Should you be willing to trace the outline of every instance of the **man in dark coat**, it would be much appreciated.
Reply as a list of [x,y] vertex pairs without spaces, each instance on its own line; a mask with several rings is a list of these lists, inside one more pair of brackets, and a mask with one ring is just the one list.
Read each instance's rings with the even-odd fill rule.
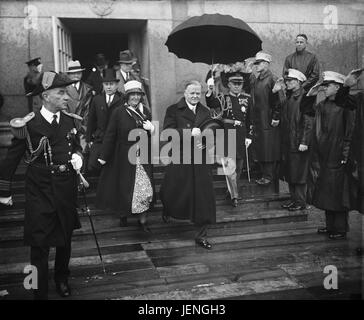
[[29,165],[26,175],[24,237],[25,244],[31,246],[30,257],[31,264],[37,268],[38,276],[38,288],[34,290],[35,299],[48,299],[48,259],[50,247],[56,247],[55,268],[54,275],[57,291],[62,297],[70,296],[70,289],[68,283],[69,271],[68,267],[71,253],[71,239],[73,230],[81,227],[77,211],[77,176],[76,171],[82,167],[81,149],[75,121],[76,116],[63,111],[67,110],[68,96],[66,92],[66,86],[72,83],[69,79],[53,72],[45,72],[41,78],[41,82],[32,94],[41,94],[43,105],[40,111],[28,114],[25,118],[12,120],[11,124],[15,136],[9,149],[6,157],[0,165],[0,197],[11,197],[10,182],[20,160],[26,154]]
[[[206,94],[206,103],[209,108],[219,109],[218,113],[221,113],[221,117],[224,123],[225,133],[224,141],[227,148],[228,140],[228,136],[229,132],[234,134],[235,138],[235,142],[234,146],[236,154],[236,159],[233,159],[236,165],[233,173],[226,175],[229,195],[233,206],[237,208],[239,195],[238,190],[238,182],[242,171],[245,154],[245,148],[249,146],[252,140],[249,133],[250,131],[250,118],[251,100],[250,96],[243,91],[244,78],[242,72],[230,72],[226,77],[228,81],[227,86],[229,89],[229,94],[225,95],[218,95],[216,98],[211,92]],[[228,157],[227,151],[226,149],[224,157]]]
[[116,77],[119,81],[118,86],[118,90],[121,94],[125,94],[125,90],[124,86],[126,82],[132,80],[136,80],[132,72],[132,66],[136,61],[137,60],[133,53],[129,50],[124,50],[126,51],[121,51],[119,55],[119,61],[118,61],[120,68],[116,72]]
[[29,69],[27,74],[24,78],[23,82],[25,93],[27,97],[28,107],[29,112],[32,112],[34,110],[39,110],[41,105],[39,97],[37,97],[31,96],[31,94],[35,89],[38,85],[42,69],[41,58],[37,57],[26,62],[27,66],[28,64],[28,69]]
[[[325,210],[326,220],[326,227],[317,229],[319,233],[327,233],[330,239],[344,239],[348,230],[348,211],[352,208],[352,204],[350,200],[349,179],[347,164],[349,157],[350,147],[354,126],[355,113],[348,109],[340,107],[337,102],[336,96],[343,85],[345,77],[335,72],[328,71],[324,73],[323,81],[321,84],[325,89],[326,99],[317,105],[315,118],[313,143],[315,152],[317,152],[320,169],[314,194],[313,204],[318,208]],[[346,93],[341,98],[344,104],[355,104],[355,99]]]
[[261,167],[262,177],[255,182],[261,185],[268,185],[276,178],[277,164],[281,157],[280,148],[280,131],[278,126],[280,121],[280,103],[278,97],[278,93],[273,93],[272,90],[277,79],[269,69],[269,65],[271,61],[271,56],[263,52],[258,52],[255,58],[256,59],[254,63],[256,67],[257,77],[252,76],[251,81],[251,94],[253,101],[253,106],[251,112],[251,120],[253,127],[253,147],[255,152],[255,156]]
[[[210,249],[211,245],[207,240],[207,225],[216,222],[216,213],[215,196],[213,186],[213,179],[210,165],[203,162],[200,164],[194,164],[195,144],[201,135],[200,125],[210,118],[210,114],[209,109],[200,103],[201,95],[201,84],[197,81],[191,81],[186,84],[184,96],[178,103],[168,107],[166,113],[164,121],[164,129],[175,129],[178,133],[181,139],[181,143],[176,146],[181,148],[180,151],[181,156],[177,163],[172,163],[167,166],[163,183],[161,189],[161,198],[164,208],[164,216],[169,216],[179,219],[188,219],[198,226],[199,230],[195,237],[196,243],[206,249]],[[191,137],[193,146],[187,148],[182,150],[182,144],[183,136]],[[191,160],[191,164],[185,164],[180,161],[184,155],[189,155]]]
[[285,180],[289,183],[289,187],[291,198],[289,202],[281,206],[291,211],[302,210],[306,208],[307,179],[309,167],[313,126],[313,122],[315,114],[313,107],[315,102],[315,96],[307,97],[302,85],[306,80],[305,75],[300,71],[293,69],[288,69],[287,73],[285,76],[285,81],[287,88],[287,94],[282,107],[281,122],[282,144],[282,166],[285,171]]
[[69,100],[68,104],[68,108],[69,112],[79,115],[82,119],[80,131],[81,144],[83,151],[85,151],[86,143],[86,130],[87,126],[90,103],[92,98],[92,87],[86,83],[82,81],[82,74],[85,69],[81,67],[79,60],[74,61],[70,60],[68,64],[67,74],[70,79],[76,81],[75,83],[67,87],[67,93],[71,99]]
[[90,74],[85,82],[89,84],[92,88],[92,92],[94,96],[97,95],[101,94],[103,89],[103,79],[105,71],[108,69],[108,62],[106,59],[104,54],[100,53],[97,53],[95,59],[95,65],[92,69]]
[[86,133],[86,142],[90,149],[90,153],[88,163],[88,171],[98,171],[101,169],[101,165],[97,160],[100,154],[103,138],[109,122],[110,116],[115,108],[123,104],[123,98],[117,90],[119,80],[116,77],[114,69],[106,69],[105,76],[102,81],[104,90],[104,92],[94,97],[91,103]]
[[283,76],[290,68],[298,70],[306,76],[306,80],[302,86],[307,93],[311,87],[316,84],[319,79],[320,71],[320,67],[319,62],[316,55],[306,50],[307,43],[308,39],[305,34],[299,34],[296,38],[296,51],[290,55],[286,57],[283,69]]

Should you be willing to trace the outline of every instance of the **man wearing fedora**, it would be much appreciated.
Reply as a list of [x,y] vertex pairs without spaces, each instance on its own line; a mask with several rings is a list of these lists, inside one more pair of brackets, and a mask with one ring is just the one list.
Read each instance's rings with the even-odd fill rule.
[[349,229],[348,224],[348,212],[352,209],[353,205],[350,195],[349,184],[350,175],[349,164],[349,158],[352,138],[354,130],[355,118],[355,113],[351,110],[356,107],[356,103],[355,98],[349,95],[349,90],[343,90],[346,76],[329,70],[323,73],[323,81],[315,85],[312,90],[316,87],[323,87],[325,93],[326,99],[317,105],[315,117],[313,141],[314,150],[317,154],[320,168],[314,192],[313,203],[319,209],[325,210],[326,226],[318,229],[318,233],[323,233],[328,235],[329,239],[336,240],[346,238],[346,234]]
[[250,118],[251,100],[250,96],[243,91],[244,80],[243,73],[238,71],[236,72],[233,71],[222,74],[222,78],[226,78],[227,82],[225,85],[229,90],[228,95],[219,95],[216,97],[212,94],[206,96],[206,102],[208,107],[213,108],[217,108],[221,110],[221,117],[224,122],[225,134],[224,136],[225,152],[226,157],[229,135],[232,131],[235,136],[235,142],[234,146],[236,153],[236,159],[233,159],[236,165],[233,173],[226,176],[229,196],[234,207],[238,207],[238,200],[239,196],[238,183],[241,173],[247,146],[248,148],[251,142],[250,129]]
[[28,67],[28,72],[23,81],[25,93],[27,96],[28,108],[29,112],[40,109],[41,105],[41,103],[39,97],[34,97],[29,94],[38,86],[36,85],[38,85],[42,70],[41,57],[36,57],[38,58],[31,59],[28,61],[26,63]]
[[136,59],[133,54],[130,50],[120,51],[119,60],[118,60],[120,67],[120,69],[116,71],[116,76],[119,81],[118,86],[118,91],[124,95],[125,91],[124,86],[127,81],[132,80],[136,80],[132,72],[132,66],[135,61],[136,63]]
[[25,193],[24,242],[30,246],[30,262],[37,270],[37,287],[33,289],[34,299],[48,299],[48,259],[50,247],[56,247],[54,277],[57,293],[63,297],[68,297],[71,293],[68,281],[70,271],[68,267],[71,254],[71,241],[73,230],[81,227],[77,211],[77,172],[82,166],[82,158],[76,121],[81,118],[66,111],[69,98],[66,91],[66,87],[74,82],[65,76],[53,72],[44,72],[41,76],[39,84],[31,95],[40,95],[42,102],[41,110],[29,114],[24,118],[12,119],[11,125],[14,136],[6,157],[0,164],[0,197],[11,197],[10,182],[21,159],[25,154],[28,165],[25,180],[26,184]]
[[103,82],[102,80],[104,76],[105,71],[108,67],[108,62],[104,54],[102,53],[98,53],[95,57],[95,65],[92,69],[90,74],[85,82],[92,86],[92,92],[94,96],[99,94],[102,92],[103,88]]
[[251,119],[253,127],[253,145],[255,157],[259,164],[261,169],[262,177],[255,181],[260,185],[268,185],[276,178],[277,164],[281,157],[280,148],[280,133],[279,129],[280,115],[280,102],[278,93],[273,93],[272,90],[275,84],[277,77],[275,77],[269,68],[272,59],[271,55],[263,52],[257,52],[254,63],[258,76],[251,76],[251,94],[253,101],[253,106],[251,112]]
[[[311,155],[312,142],[313,124],[315,113],[314,109],[315,97],[311,96],[306,96],[303,84],[306,80],[306,76],[298,70],[294,69],[288,69],[284,79],[286,86],[286,95],[284,95],[284,100],[282,104],[281,122],[282,144],[282,168],[284,171],[285,180],[288,181],[291,198],[289,202],[282,205],[282,207],[290,211],[305,210],[306,206],[307,180]],[[283,89],[278,81],[273,90]]]
[[86,133],[86,142],[90,148],[90,152],[88,162],[88,171],[94,171],[98,172],[101,168],[101,166],[97,160],[99,156],[104,136],[112,111],[117,107],[123,105],[123,99],[120,93],[117,91],[119,79],[116,78],[115,71],[114,69],[107,69],[105,72],[105,76],[102,80],[103,88],[103,93],[95,96],[91,102]]
[[85,139],[88,117],[90,104],[92,97],[92,87],[86,83],[81,80],[84,69],[78,60],[74,61],[70,60],[68,63],[67,75],[71,80],[76,82],[71,85],[67,87],[67,94],[69,95],[70,99],[68,103],[68,108],[69,112],[76,114],[82,117],[83,119],[81,123],[80,133],[81,143],[82,148],[85,152],[86,143]]
[[296,48],[295,52],[287,56],[284,63],[283,72],[283,77],[289,68],[295,69],[301,72],[305,75],[306,79],[302,85],[303,88],[307,93],[311,87],[319,80],[320,68],[318,59],[316,55],[306,50],[308,39],[307,34],[298,34],[295,40]]

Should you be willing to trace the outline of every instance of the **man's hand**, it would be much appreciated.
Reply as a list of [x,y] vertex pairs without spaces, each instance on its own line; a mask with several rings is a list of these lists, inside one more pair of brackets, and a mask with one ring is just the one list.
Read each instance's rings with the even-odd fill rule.
[[348,87],[352,87],[352,86],[356,85],[357,82],[363,70],[364,69],[355,69],[357,70],[353,70],[345,77],[344,82],[344,86]]
[[193,128],[191,134],[191,135],[195,137],[196,136],[200,136],[201,134],[201,130],[198,128]]
[[72,155],[72,159],[70,161],[75,171],[79,171],[82,167],[83,161],[82,162],[82,157],[78,154],[77,153],[73,153]]
[[97,159],[98,161],[101,165],[105,165],[106,163],[107,162],[101,159]]
[[280,121],[278,120],[272,120],[271,124],[273,127],[277,127],[278,126]]
[[153,124],[148,120],[146,121],[144,121],[143,124],[143,128],[146,130],[151,132],[152,133],[154,132],[154,128],[155,129]]
[[242,122],[237,120],[235,120],[234,125],[235,126],[241,126]]
[[0,204],[6,205],[7,206],[11,206],[13,205],[12,196],[8,197],[0,197]]
[[285,89],[284,79],[283,78],[279,78],[276,82],[272,90],[273,93],[275,93],[284,89]]
[[301,152],[307,151],[308,150],[308,146],[303,144],[300,144],[298,150]]
[[248,138],[245,139],[245,144],[246,148],[248,148],[252,142],[252,139]]

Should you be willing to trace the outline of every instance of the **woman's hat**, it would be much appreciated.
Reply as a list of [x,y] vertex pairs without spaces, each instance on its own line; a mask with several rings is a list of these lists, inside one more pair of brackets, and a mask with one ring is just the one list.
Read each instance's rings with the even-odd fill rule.
[[144,94],[144,92],[142,88],[142,84],[138,81],[134,80],[130,80],[132,81],[129,81],[124,84],[125,94],[127,94],[135,92]]
[[74,61],[72,60],[68,62],[68,68],[66,72],[68,73],[72,73],[84,71],[85,69],[86,68],[82,68],[80,62],[77,60]]
[[116,71],[113,69],[108,69],[104,70],[104,76],[102,80],[102,82],[119,82],[120,80],[121,79],[117,79],[116,75]]

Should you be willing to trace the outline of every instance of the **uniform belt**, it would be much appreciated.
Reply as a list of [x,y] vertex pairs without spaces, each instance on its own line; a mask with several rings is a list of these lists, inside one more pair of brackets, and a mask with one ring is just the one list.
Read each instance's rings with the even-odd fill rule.
[[34,162],[30,165],[33,166],[37,168],[48,170],[52,172],[53,173],[62,173],[71,172],[69,171],[73,168],[72,167],[69,163],[64,164],[48,165],[40,163],[36,163]]

